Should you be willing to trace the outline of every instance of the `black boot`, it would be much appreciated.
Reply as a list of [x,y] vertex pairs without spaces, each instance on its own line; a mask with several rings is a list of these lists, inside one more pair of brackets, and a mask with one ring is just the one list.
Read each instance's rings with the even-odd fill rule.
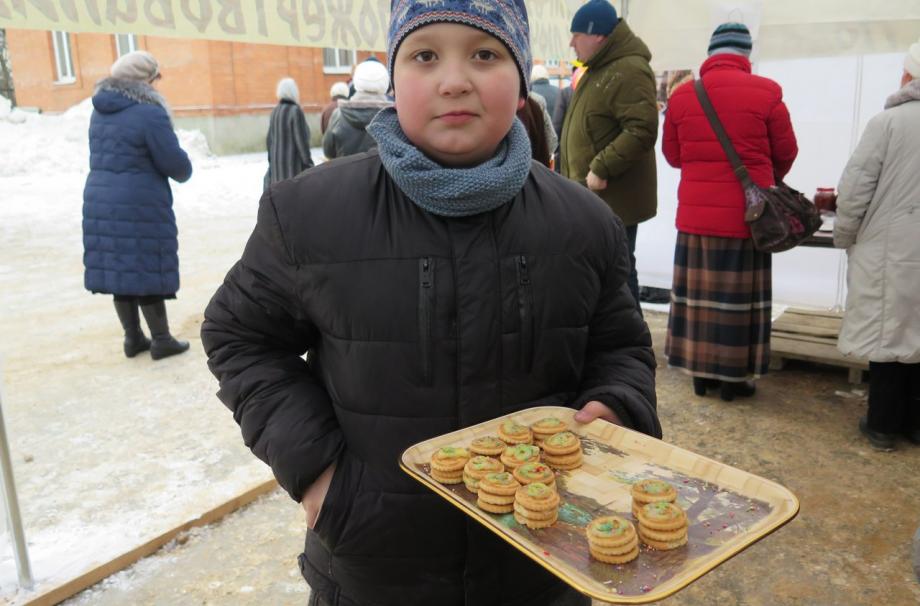
[[189,349],[189,342],[177,340],[170,334],[164,301],[140,306],[151,333],[152,341],[150,348],[152,358],[156,360],[185,352]]
[[126,357],[133,358],[138,354],[151,348],[151,342],[144,334],[141,328],[138,305],[136,301],[123,301],[115,300],[114,305],[118,316],[125,333],[124,350]]
[[698,396],[705,396],[708,389],[718,388],[721,382],[715,379],[699,377],[693,377],[693,383],[694,393]]
[[756,388],[753,382],[748,381],[742,382],[732,382],[724,381],[721,383],[720,396],[723,401],[732,401],[736,396],[741,397],[749,397],[756,393]]
[[895,450],[895,435],[874,431],[868,425],[868,418],[864,416],[859,419],[859,430],[869,441],[876,449],[887,452]]

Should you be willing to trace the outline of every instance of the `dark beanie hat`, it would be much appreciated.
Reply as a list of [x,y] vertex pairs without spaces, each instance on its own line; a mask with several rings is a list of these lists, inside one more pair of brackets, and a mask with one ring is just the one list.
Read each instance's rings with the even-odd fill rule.
[[578,9],[573,18],[570,30],[573,33],[581,33],[608,36],[619,23],[618,15],[614,6],[606,0],[590,0]]
[[403,40],[416,29],[436,23],[455,23],[477,28],[498,39],[510,50],[520,73],[522,98],[527,96],[532,65],[528,15],[524,0],[501,0],[494,2],[483,2],[476,0],[440,0],[436,2],[412,0],[392,0],[387,44],[388,48],[388,64],[391,83],[393,79],[393,68],[396,55]]
[[719,25],[715,30],[712,35],[708,49],[708,56],[720,53],[726,53],[739,55],[749,57],[752,50],[752,38],[749,29],[742,23],[731,22]]

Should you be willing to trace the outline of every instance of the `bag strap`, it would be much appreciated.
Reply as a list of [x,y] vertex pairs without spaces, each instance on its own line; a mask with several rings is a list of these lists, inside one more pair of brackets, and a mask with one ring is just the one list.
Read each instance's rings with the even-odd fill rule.
[[701,105],[731,164],[735,174],[745,189],[752,187],[754,184],[748,172],[725,130],[716,112],[706,91],[701,78],[695,81],[695,89]]

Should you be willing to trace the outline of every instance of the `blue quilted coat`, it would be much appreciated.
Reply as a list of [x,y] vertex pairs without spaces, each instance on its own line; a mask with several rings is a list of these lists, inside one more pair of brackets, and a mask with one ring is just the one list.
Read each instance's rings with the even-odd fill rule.
[[169,177],[181,183],[191,178],[192,168],[188,156],[180,147],[163,99],[149,84],[135,81],[109,78],[101,81],[92,100],[94,108],[89,128],[90,170],[84,190],[83,225],[85,288],[93,292],[123,295],[174,295],[179,287],[179,274],[177,229]]

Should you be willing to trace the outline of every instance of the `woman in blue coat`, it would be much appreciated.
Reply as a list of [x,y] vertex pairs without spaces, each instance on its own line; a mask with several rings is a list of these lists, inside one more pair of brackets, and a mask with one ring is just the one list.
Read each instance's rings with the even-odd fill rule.
[[[144,50],[125,54],[112,65],[110,77],[98,82],[92,101],[94,108],[89,128],[90,168],[84,191],[83,224],[85,287],[92,292],[114,295],[115,308],[125,332],[124,352],[129,358],[149,349],[154,360],[187,351],[190,345],[170,335],[164,300],[175,298],[179,285],[177,226],[172,206],[172,195],[168,179],[184,182],[191,178],[192,168],[188,156],[181,148],[174,132],[167,104],[152,85],[161,77],[156,59]],[[149,340],[141,330],[139,309],[143,314],[152,335]]]

